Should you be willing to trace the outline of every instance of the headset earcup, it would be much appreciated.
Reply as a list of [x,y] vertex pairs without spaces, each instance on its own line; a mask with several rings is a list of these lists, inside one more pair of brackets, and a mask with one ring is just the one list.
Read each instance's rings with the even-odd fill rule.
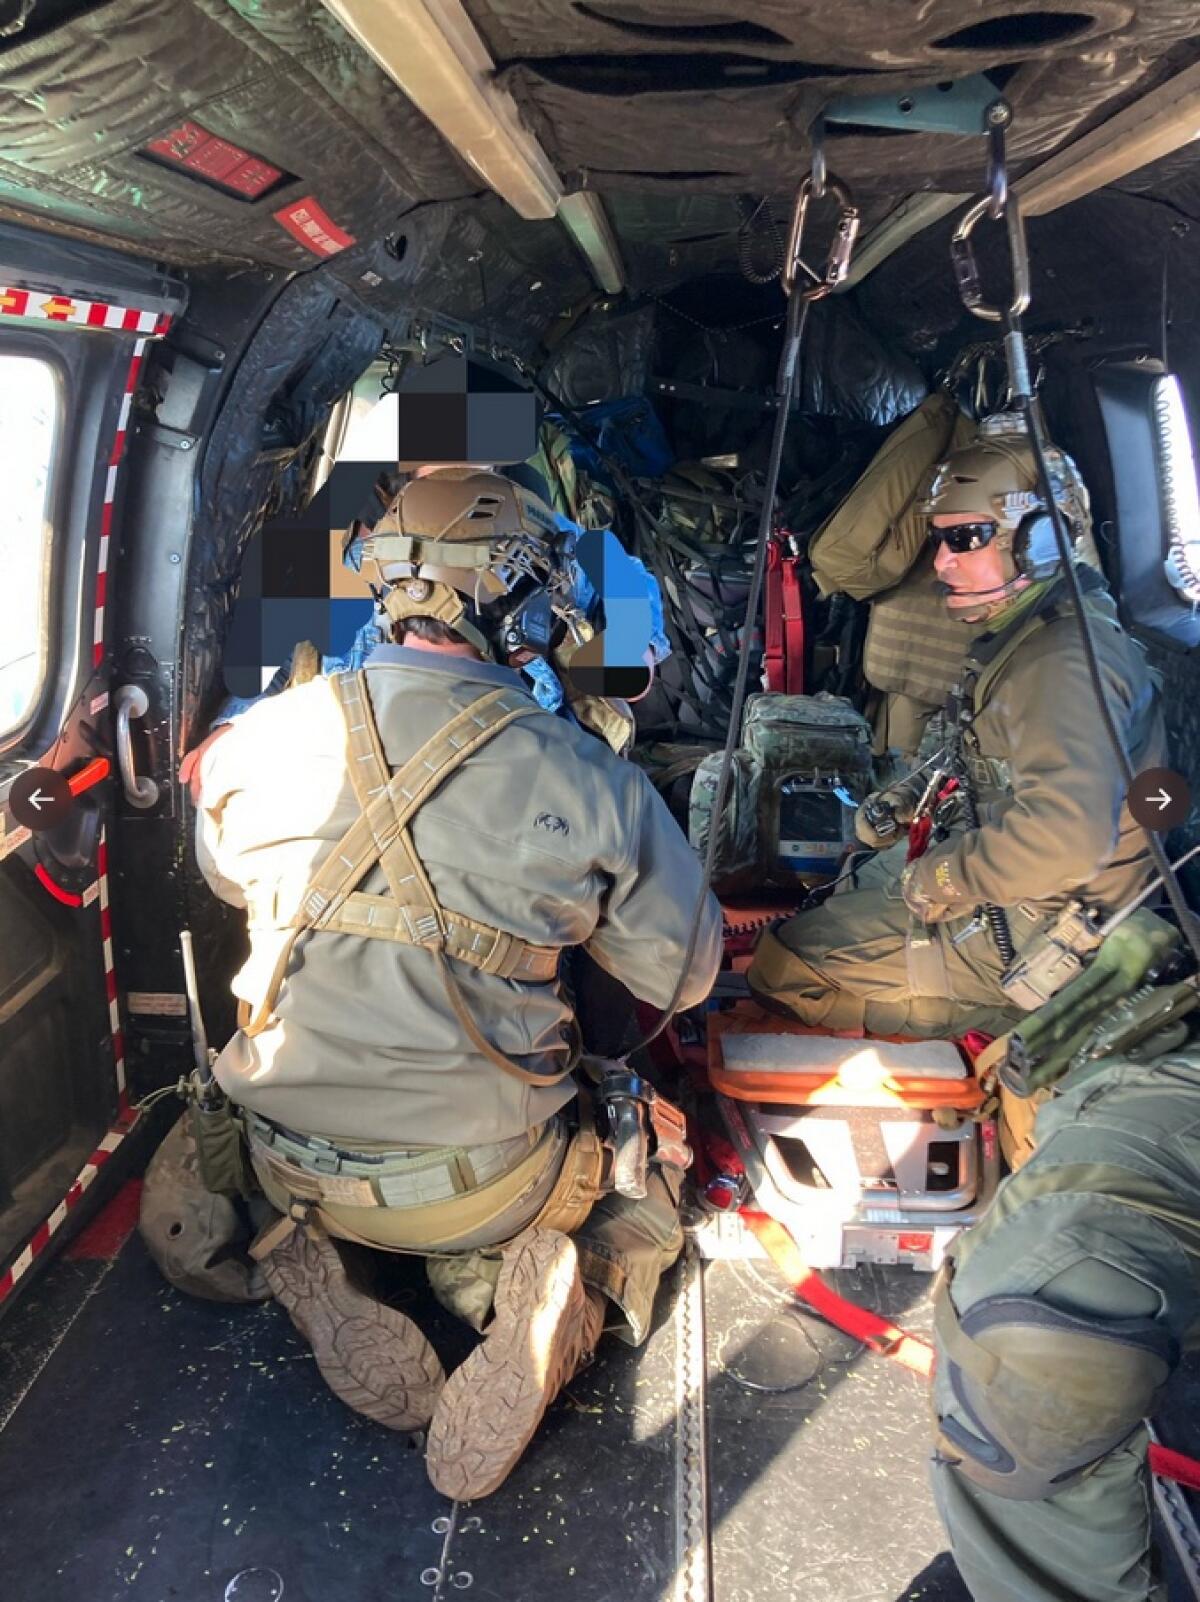
[[1012,550],[1015,568],[1020,575],[1035,580],[1050,577],[1059,565],[1059,552],[1052,519],[1045,511],[1034,511],[1023,519],[1014,537]]

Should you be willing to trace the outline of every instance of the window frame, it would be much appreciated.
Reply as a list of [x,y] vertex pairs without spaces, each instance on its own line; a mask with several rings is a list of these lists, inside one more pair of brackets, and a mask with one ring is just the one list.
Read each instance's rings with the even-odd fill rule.
[[[1193,436],[1186,389],[1178,373],[1168,371],[1154,377],[1150,389],[1156,462],[1167,552],[1164,562],[1168,582],[1185,603],[1194,607],[1200,606],[1200,479],[1197,475],[1196,444]],[[1181,505],[1180,489],[1172,482],[1183,463],[1171,463],[1172,444],[1168,437],[1168,420],[1176,406],[1181,420],[1186,451],[1192,471],[1191,508]],[[1190,532],[1182,528],[1186,510],[1193,512],[1194,525]],[[1173,386],[1173,400],[1163,395],[1167,386]],[[1181,561],[1175,558],[1176,545],[1181,548]]]
[[[1154,404],[1153,381],[1165,375],[1161,363],[1139,356],[1101,358],[1089,368],[1104,444],[1103,465],[1111,499],[1109,510],[1111,571],[1122,622],[1135,638],[1162,650],[1189,651],[1200,647],[1200,609],[1186,599],[1169,579],[1166,562],[1170,547],[1159,462],[1159,427]],[[1189,372],[1176,368],[1174,374],[1188,403],[1193,393]]]
[[[100,528],[110,449],[122,401],[120,381],[127,369],[130,335],[63,326],[39,327],[0,319],[0,350],[44,358],[53,364],[60,382],[62,442],[56,463],[50,515],[55,531],[49,571],[48,648],[41,693],[24,722],[0,736],[0,781],[13,764],[44,756],[62,735],[72,705],[97,673],[92,656]],[[119,555],[114,537],[109,564],[109,578]]]
[[44,507],[44,519],[48,527],[48,541],[42,552],[39,604],[38,677],[35,692],[22,717],[7,727],[0,726],[0,750],[8,750],[23,743],[43,715],[62,660],[63,638],[60,583],[64,540],[64,483],[68,476],[65,454],[69,431],[70,371],[52,340],[18,331],[10,338],[7,329],[0,343],[0,355],[39,362],[50,374],[54,390],[54,434]]

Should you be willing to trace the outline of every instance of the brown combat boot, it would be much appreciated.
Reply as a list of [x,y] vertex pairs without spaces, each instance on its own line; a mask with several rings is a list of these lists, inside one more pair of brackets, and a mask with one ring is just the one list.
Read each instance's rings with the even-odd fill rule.
[[411,1319],[352,1285],[331,1237],[315,1225],[299,1226],[262,1259],[261,1268],[272,1295],[288,1310],[296,1327],[311,1345],[319,1370],[335,1394],[352,1409],[398,1432],[421,1430],[428,1426],[446,1376],[430,1343]]
[[604,1297],[581,1284],[574,1242],[556,1230],[532,1229],[512,1243],[506,1250],[495,1296],[495,1316],[482,1342],[449,1379],[438,1402],[428,1434],[426,1458],[430,1480],[442,1494],[461,1501],[489,1496],[503,1483],[527,1447],[551,1402],[596,1348],[606,1315]]

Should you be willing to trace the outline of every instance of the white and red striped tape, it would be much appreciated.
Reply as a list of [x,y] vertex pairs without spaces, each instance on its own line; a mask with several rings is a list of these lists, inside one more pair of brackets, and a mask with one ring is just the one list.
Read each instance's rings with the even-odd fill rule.
[[165,333],[171,320],[168,314],[83,299],[59,292],[49,293],[42,291],[0,286],[0,315],[71,325],[134,333],[155,337]]
[[[131,1107],[127,1089],[124,1040],[115,967],[108,879],[107,837],[102,830],[98,851],[96,881],[92,888],[98,892],[100,928],[109,1023],[118,1095],[118,1118],[88,1159],[63,1198],[48,1217],[38,1228],[11,1265],[0,1277],[0,1304],[10,1294],[19,1280],[43,1251],[95,1179],[100,1169],[137,1124],[141,1113]],[[89,890],[84,901],[94,899]]]
[[119,1123],[107,1132],[96,1149],[87,1160],[64,1197],[49,1216],[35,1231],[20,1253],[0,1277],[0,1305],[10,1295],[19,1281],[45,1249],[106,1163],[136,1125],[138,1115],[130,1115],[127,1122]]
[[107,835],[102,832],[98,852],[97,880],[99,888],[99,912],[107,1002],[117,1088],[119,1115],[123,1118],[129,1114],[130,1107],[127,1088],[124,1039],[120,1010],[112,933],[112,918],[109,895],[107,849]]
[[94,668],[103,660],[109,550],[118,466],[124,453],[131,408],[147,340],[164,336],[172,325],[170,314],[79,298],[66,293],[0,286],[0,315],[138,335],[125,383],[116,434],[107,467],[102,513],[92,654]]
[[[126,377],[117,427],[107,466],[101,517],[94,618],[93,667],[99,666],[103,658],[109,556],[117,482],[118,468],[125,451],[130,413],[147,342],[146,338],[139,338],[135,343],[129,368]],[[159,319],[165,326],[169,326],[170,318]]]

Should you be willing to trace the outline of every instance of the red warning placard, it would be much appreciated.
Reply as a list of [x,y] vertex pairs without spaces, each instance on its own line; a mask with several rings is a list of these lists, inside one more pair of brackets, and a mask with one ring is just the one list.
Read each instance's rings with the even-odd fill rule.
[[197,122],[185,121],[143,148],[141,154],[174,167],[248,201],[257,199],[275,187],[288,175],[264,159],[212,133]]
[[311,195],[307,196],[273,213],[274,217],[299,243],[319,256],[330,256],[355,243],[355,237],[338,228]]

